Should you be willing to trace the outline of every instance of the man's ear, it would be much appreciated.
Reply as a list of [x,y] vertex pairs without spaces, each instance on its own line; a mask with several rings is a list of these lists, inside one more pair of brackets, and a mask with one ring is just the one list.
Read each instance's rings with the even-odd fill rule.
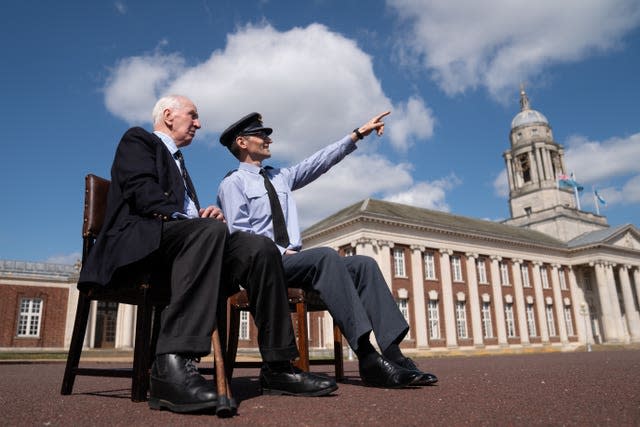
[[247,144],[245,138],[241,136],[237,136],[235,140],[236,144],[242,149],[246,149],[247,148]]
[[173,114],[171,109],[167,108],[163,110],[163,120],[166,126],[170,129],[172,125],[173,121]]

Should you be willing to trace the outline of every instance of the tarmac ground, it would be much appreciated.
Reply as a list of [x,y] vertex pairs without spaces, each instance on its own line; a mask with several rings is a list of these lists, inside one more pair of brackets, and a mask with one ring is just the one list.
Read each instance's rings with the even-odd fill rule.
[[[3,361],[0,365],[0,423],[5,426],[196,426],[200,425],[321,426],[381,425],[404,426],[527,426],[534,425],[557,426],[640,426],[640,348],[605,348],[596,351],[552,352],[474,356],[421,357],[414,360],[424,370],[436,374],[440,380],[435,386],[390,390],[365,387],[359,380],[356,361],[344,361],[347,379],[333,395],[319,398],[308,398],[261,395],[257,369],[235,369],[232,385],[234,395],[240,401],[237,416],[225,419],[218,418],[214,413],[176,414],[166,411],[151,410],[146,403],[135,403],[130,400],[130,379],[78,376],[72,396],[61,396],[60,389],[64,368],[63,362]],[[331,366],[315,366],[312,370],[332,375]],[[95,361],[83,365],[110,366],[127,364]]]

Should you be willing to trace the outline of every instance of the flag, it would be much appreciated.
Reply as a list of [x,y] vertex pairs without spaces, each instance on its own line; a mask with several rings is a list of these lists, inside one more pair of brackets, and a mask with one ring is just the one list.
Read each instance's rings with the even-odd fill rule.
[[573,177],[573,174],[569,176],[565,174],[559,174],[558,177],[558,183],[559,187],[572,188],[576,189],[579,191],[583,191],[584,187],[580,184],[575,181]]
[[600,196],[597,190],[594,190],[594,194],[596,198],[602,205],[606,205],[606,201]]

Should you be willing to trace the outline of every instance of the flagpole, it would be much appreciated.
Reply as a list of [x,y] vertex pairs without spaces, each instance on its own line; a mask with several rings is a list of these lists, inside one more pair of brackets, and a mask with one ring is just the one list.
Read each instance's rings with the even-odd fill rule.
[[[581,209],[580,201],[579,199],[578,186],[576,185],[573,186],[577,209],[580,211]],[[577,183],[576,179],[573,172],[571,172],[571,179],[575,182],[573,183]]]
[[593,186],[592,187],[592,193],[596,210],[596,214],[599,215],[600,215],[599,202],[596,196],[595,190]]

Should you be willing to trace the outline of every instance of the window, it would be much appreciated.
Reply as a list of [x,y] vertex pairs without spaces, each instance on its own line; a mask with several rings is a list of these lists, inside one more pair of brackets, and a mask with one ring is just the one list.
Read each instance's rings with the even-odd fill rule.
[[346,257],[353,256],[354,254],[354,249],[352,247],[348,247],[344,249],[344,256]]
[[436,279],[435,263],[434,254],[431,252],[426,252],[423,257],[424,265],[425,279],[434,280]]
[[482,323],[484,338],[493,338],[493,334],[491,314],[491,307],[490,302],[482,302]]
[[529,216],[532,214],[532,208],[530,207],[525,207],[524,210],[526,215]]
[[575,334],[572,319],[571,311],[570,307],[565,306],[564,309],[564,314],[567,331],[568,336],[574,336]]
[[500,269],[501,285],[504,286],[510,286],[509,275],[508,268],[508,264],[504,262],[500,262],[499,265]]
[[428,307],[428,311],[429,333],[431,339],[439,339],[440,337],[439,317],[438,302],[437,300],[429,300]]
[[457,301],[456,304],[456,321],[458,338],[463,339],[468,338],[467,329],[466,313],[465,308],[466,305],[464,301]]
[[461,260],[460,256],[452,256],[451,259],[452,268],[453,280],[455,282],[462,282],[463,280],[462,275]]
[[586,271],[583,275],[583,285],[585,290],[589,291],[593,291],[592,284],[591,286],[590,274],[587,272]]
[[395,277],[406,277],[405,268],[404,250],[402,248],[398,248],[393,250],[394,265],[394,269]]
[[511,338],[516,337],[516,333],[514,316],[513,307],[513,303],[506,303],[504,308],[505,310],[505,320],[507,332],[507,337]]
[[239,339],[242,340],[248,340],[250,339],[249,330],[249,312],[247,311],[241,311],[240,314],[239,335]]
[[553,306],[551,305],[547,305],[546,307],[546,311],[547,323],[550,337],[551,336],[556,336],[556,331],[553,313]]
[[42,312],[43,301],[39,298],[22,298],[20,302],[20,310],[18,322],[17,335],[19,337],[40,337],[40,327]]
[[558,272],[559,276],[559,282],[561,290],[568,290],[566,282],[564,268],[559,268]]
[[531,287],[529,275],[529,271],[528,266],[529,265],[523,264],[521,266],[521,273],[522,277],[523,287]]
[[[399,298],[397,302],[398,306],[399,309],[405,319],[407,323],[410,323],[409,316],[409,308],[408,299],[406,298]],[[410,332],[407,332],[405,339],[410,339]]]
[[534,307],[533,304],[527,304],[526,307],[526,312],[527,324],[529,335],[530,337],[534,337],[537,336]]
[[478,277],[478,283],[488,283],[486,271],[486,266],[484,258],[480,258],[476,260],[477,273]]
[[543,289],[548,289],[550,288],[548,279],[548,275],[546,266],[542,266],[540,269],[541,278],[542,284]]

